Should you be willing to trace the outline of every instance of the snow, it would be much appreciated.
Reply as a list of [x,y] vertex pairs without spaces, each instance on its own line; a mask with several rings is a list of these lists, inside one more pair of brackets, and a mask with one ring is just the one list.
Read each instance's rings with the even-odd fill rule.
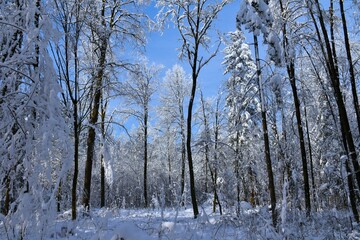
[[[339,239],[360,239],[359,226],[352,222],[349,213],[338,211],[334,209],[330,211],[314,213],[309,219],[300,211],[287,211],[286,216],[286,221],[281,221],[278,231],[272,227],[270,213],[268,207],[253,207],[249,202],[240,201],[241,215],[236,217],[235,212],[229,212],[221,216],[217,213],[212,213],[212,206],[203,206],[199,217],[194,219],[191,207],[177,209],[171,208],[161,209],[157,208],[151,209],[95,209],[87,215],[79,211],[78,219],[74,221],[70,220],[71,214],[70,210],[58,215],[57,221],[49,225],[47,236],[27,230],[28,235],[24,239],[62,239],[74,240],[78,239],[97,240],[122,240],[181,239],[232,239]],[[0,239],[13,239],[5,233],[10,230],[5,228],[4,223],[7,219],[1,214],[0,233]],[[283,205],[281,210],[283,218],[287,207]],[[163,209],[163,217],[160,215]]]

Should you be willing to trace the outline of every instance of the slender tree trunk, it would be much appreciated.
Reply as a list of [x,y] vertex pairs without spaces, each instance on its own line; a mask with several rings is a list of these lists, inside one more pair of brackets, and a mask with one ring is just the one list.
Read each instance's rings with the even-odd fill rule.
[[198,1],[197,6],[197,12],[198,10],[196,21],[197,21],[196,25],[194,40],[195,42],[192,62],[190,63],[192,71],[192,82],[191,93],[188,106],[187,121],[187,133],[186,146],[188,159],[189,171],[190,188],[191,198],[193,209],[194,218],[196,219],[199,213],[196,197],[195,182],[192,153],[191,145],[192,131],[192,113],[195,97],[197,85],[198,71],[198,64],[199,44],[200,46],[199,37],[199,31],[200,15],[201,1]]
[[[191,145],[192,127],[192,112],[195,95],[196,91],[197,79],[196,69],[197,59],[194,60],[195,66],[194,68],[193,66],[192,75],[192,85],[191,94],[188,107],[187,124],[187,131],[186,148],[187,152],[189,169],[190,189],[192,204],[193,208],[194,218],[197,218],[198,214],[199,214],[197,202],[196,197],[195,182],[193,164]],[[196,51],[197,53],[197,48]]]
[[[357,160],[357,155],[355,146],[349,122],[346,107],[344,102],[340,84],[339,76],[337,68],[333,58],[333,53],[328,36],[327,31],[320,7],[319,1],[315,0],[316,5],[318,12],[318,17],[320,25],[324,39],[326,52],[324,51],[326,62],[326,64],[331,81],[338,108],[340,120],[342,128],[343,134],[345,135],[351,161],[354,168],[356,180],[359,187],[360,185],[360,168],[359,164]],[[312,18],[315,19],[310,6],[310,13],[312,14]],[[320,40],[321,38],[320,33],[318,30],[317,33]],[[313,23],[316,24],[316,22]]]
[[[326,60],[326,65],[331,80],[334,93],[339,112],[341,131],[344,147],[348,155],[352,162],[355,172],[356,181],[360,186],[360,169],[359,165],[357,161],[357,156],[355,147],[345,106],[341,90],[337,66],[334,61],[333,49],[331,47],[327,32],[327,31],[320,7],[319,1],[315,0],[316,5],[318,12],[318,17],[323,37],[324,37],[325,47],[323,50],[324,56]],[[348,181],[349,193],[350,201],[355,220],[359,221],[359,216],[356,207],[356,198],[354,190],[353,192],[354,186],[352,179],[353,174],[348,174]],[[309,8],[311,16],[314,22],[319,40],[321,40],[321,36],[316,23],[314,15],[311,6]],[[347,170],[351,170],[345,166]]]
[[213,184],[214,195],[213,202],[213,211],[215,214],[216,208],[216,204],[220,205],[219,206],[220,215],[222,215],[222,207],[217,191],[217,174],[218,158],[218,154],[219,134],[220,127],[219,116],[219,103],[220,99],[217,100],[217,101],[215,117],[215,121],[214,138],[214,162],[215,166],[214,167],[214,171],[212,171],[211,166],[209,166]]
[[271,203],[272,221],[275,228],[277,224],[276,203],[275,186],[271,160],[270,147],[268,133],[267,121],[266,117],[265,100],[263,95],[263,91],[261,79],[261,74],[259,54],[257,35],[254,35],[254,42],[255,54],[257,70],[257,79],[259,87],[261,107],[262,124],[264,141],[265,155],[266,164],[267,168],[268,179],[270,198]]
[[168,169],[168,179],[169,185],[171,188],[172,182],[172,177],[171,179],[172,171],[171,156],[170,152],[170,148],[169,143],[170,143],[170,139],[168,137],[167,142],[168,140],[167,153]]
[[305,97],[303,101],[304,103],[304,114],[305,120],[306,134],[308,143],[308,147],[310,163],[310,170],[312,186],[312,194],[314,205],[317,201],[316,196],[316,186],[314,174],[314,170],[312,152],[312,148],[310,136],[310,133],[307,114],[307,109],[305,103]]
[[143,181],[144,193],[144,204],[145,208],[148,207],[148,201],[147,182],[147,175],[148,157],[148,112],[147,105],[144,109],[145,112],[144,117],[144,177]]
[[2,212],[5,216],[9,213],[10,207],[10,182],[11,184],[10,176],[6,176],[5,179],[5,196],[4,207]]
[[[78,43],[80,32],[78,24],[76,26],[76,34],[75,38],[76,40],[74,46],[74,65],[75,79],[74,97],[72,101],[73,105],[73,113],[74,135],[74,168],[72,184],[72,220],[75,220],[77,217],[77,191],[78,171],[79,153],[80,133],[80,129],[78,117],[78,85],[79,81],[78,58]],[[78,6],[77,7],[77,18],[79,13]]]
[[240,213],[240,203],[241,199],[240,197],[241,189],[240,184],[241,186],[240,171],[239,157],[240,153],[239,138],[239,134],[237,131],[236,136],[236,143],[235,154],[236,154],[235,158],[235,162],[234,167],[235,167],[236,185],[236,191],[237,209],[237,214],[239,217]]
[[345,168],[347,175],[347,180],[349,192],[349,197],[351,209],[353,213],[355,221],[359,223],[359,214],[357,209],[357,205],[355,187],[353,178],[354,174],[353,174],[351,169],[349,165],[349,153],[346,137],[344,132],[342,128],[341,135],[341,136],[343,140],[344,145],[343,145],[347,158],[345,161]]
[[[100,159],[100,180],[101,178],[100,185],[100,197],[101,199],[100,204],[100,208],[105,207],[105,191],[106,193],[105,186],[106,188],[105,179],[105,168],[104,157],[104,153],[102,153]],[[103,102],[104,100],[102,94],[101,103],[101,130],[103,144],[102,142],[103,150],[104,152],[104,146],[105,143],[104,143],[106,135],[105,132],[105,121],[106,113],[107,103],[106,99],[104,104]]]
[[[294,102],[295,111],[297,122],[297,127],[299,136],[300,146],[302,165],[304,184],[305,202],[306,211],[308,216],[310,216],[311,210],[310,188],[309,181],[307,161],[305,144],[303,127],[302,126],[302,122],[300,106],[300,101],[298,95],[298,91],[296,86],[295,67],[295,59],[288,55],[287,49],[289,48],[286,24],[286,21],[283,25],[283,45],[285,52],[285,58],[287,71],[292,91]],[[280,1],[280,6],[283,16],[285,13],[283,6],[282,1]]]
[[77,205],[76,207],[77,201],[77,189],[78,173],[78,169],[79,149],[79,138],[78,113],[78,109],[77,100],[76,100],[73,105],[74,109],[73,115],[74,127],[74,168],[72,186],[72,220],[75,220],[77,217]]
[[209,147],[210,135],[209,128],[207,120],[206,112],[205,107],[205,101],[203,97],[202,91],[200,91],[201,99],[202,110],[204,125],[205,136],[204,143],[204,150],[205,150],[204,154],[205,160],[204,164],[205,172],[205,193],[207,193],[209,192],[208,187],[208,172],[210,167],[209,164]]
[[297,127],[299,136],[302,164],[303,176],[304,182],[305,204],[307,215],[308,216],[310,216],[311,210],[310,189],[308,171],[307,161],[306,157],[306,153],[304,137],[304,133],[302,125],[300,106],[300,102],[298,97],[296,84],[295,77],[295,69],[293,64],[290,64],[288,72],[291,72],[291,74],[289,73],[290,82],[294,99],[295,110],[297,121]]
[[353,181],[351,169],[349,165],[349,161],[348,158],[345,162],[345,166],[347,174],[347,179],[349,191],[349,196],[351,208],[354,216],[355,221],[359,223],[360,220],[359,215],[357,208],[356,198],[354,182]]
[[186,156],[186,152],[185,127],[185,123],[183,111],[183,105],[179,103],[180,120],[181,138],[181,180],[180,187],[181,187],[180,191],[181,201],[181,205],[184,206],[185,202],[184,203],[184,199],[185,183],[185,170],[186,164],[185,166]]
[[350,79],[352,92],[354,107],[356,115],[357,123],[359,133],[360,135],[360,110],[356,84],[354,66],[353,67],[352,57],[349,38],[348,35],[347,27],[347,23],[344,9],[343,0],[339,0],[340,9],[342,21],[344,36],[346,50],[347,58],[349,66]]
[[57,212],[60,212],[61,211],[61,207],[62,193],[61,191],[62,187],[62,182],[61,180],[58,187],[57,196]]

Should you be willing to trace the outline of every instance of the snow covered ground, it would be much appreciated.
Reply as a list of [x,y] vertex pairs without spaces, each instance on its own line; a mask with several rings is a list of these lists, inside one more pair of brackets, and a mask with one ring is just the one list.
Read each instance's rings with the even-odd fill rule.
[[[43,239],[66,239],[73,240],[77,239],[96,240],[126,240],[175,239],[183,240],[190,239],[217,239],[221,240],[232,239],[346,239],[360,239],[360,233],[356,224],[352,223],[348,213],[336,211],[331,211],[314,214],[307,222],[301,212],[295,213],[287,213],[285,221],[280,220],[277,232],[272,226],[270,215],[266,208],[247,209],[243,211],[239,217],[235,217],[235,213],[231,213],[221,216],[217,213],[212,215],[210,206],[201,209],[201,216],[197,219],[193,219],[192,208],[183,208],[178,211],[174,209],[97,209],[92,211],[90,215],[80,216],[78,220],[74,222],[70,220],[70,211],[60,214],[56,222],[49,225],[48,230]],[[0,224],[0,239],[13,239],[10,234],[6,234],[4,222]],[[39,235],[28,230],[24,239],[38,239]]]

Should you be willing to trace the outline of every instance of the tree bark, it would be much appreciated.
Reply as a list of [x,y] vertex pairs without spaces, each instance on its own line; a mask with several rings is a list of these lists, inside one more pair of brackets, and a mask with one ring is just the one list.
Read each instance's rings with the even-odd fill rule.
[[[192,114],[193,104],[195,96],[196,91],[197,79],[196,68],[194,69],[193,67],[192,82],[192,87],[191,94],[188,107],[187,124],[187,132],[186,147],[188,159],[189,172],[191,197],[193,209],[194,217],[196,219],[199,213],[197,204],[195,186],[195,182],[193,164],[191,145],[192,127]],[[195,67],[197,60],[193,62],[195,62]]]
[[146,105],[144,108],[145,113],[144,111],[144,176],[143,183],[144,193],[143,191],[144,197],[144,206],[145,208],[148,207],[148,201],[147,182],[147,176],[148,158],[148,110]]
[[[304,133],[302,125],[301,111],[300,106],[300,101],[298,95],[298,91],[296,86],[295,67],[295,59],[291,56],[289,56],[287,50],[289,47],[286,24],[286,22],[284,22],[282,30],[283,30],[283,45],[285,56],[286,67],[293,95],[295,111],[297,122],[297,126],[299,137],[301,155],[303,175],[304,182],[305,204],[306,211],[308,216],[310,216],[311,211],[310,188],[307,161],[305,144]],[[280,1],[280,6],[282,14],[284,15],[286,14],[283,7],[282,1]]]
[[277,224],[276,203],[276,199],[274,179],[272,167],[270,148],[268,133],[265,104],[265,100],[263,95],[263,91],[261,79],[261,75],[260,62],[258,44],[257,36],[254,33],[254,42],[255,54],[257,70],[256,75],[258,83],[260,95],[261,111],[262,123],[264,142],[265,154],[265,158],[267,169],[268,180],[269,190],[271,205],[272,219],[273,225],[275,228]]
[[[351,161],[354,168],[356,180],[359,187],[360,185],[360,168],[359,164],[357,160],[357,155],[355,146],[349,122],[346,107],[343,99],[343,95],[341,89],[338,71],[335,63],[333,57],[333,50],[331,47],[324,20],[322,14],[319,2],[318,0],[315,0],[316,5],[318,12],[318,17],[320,25],[324,39],[326,52],[324,50],[324,56],[326,60],[326,66],[331,80],[334,93],[338,109],[342,130],[344,135],[345,135]],[[310,14],[312,15],[313,21],[315,19],[314,15],[310,6]],[[317,31],[318,36],[320,41],[321,39],[320,32]],[[314,21],[314,24],[317,23]]]
[[181,145],[181,187],[180,192],[181,200],[181,204],[183,207],[185,203],[184,199],[185,183],[185,171],[186,163],[185,165],[186,157],[186,153],[185,128],[185,123],[182,106],[180,107],[181,121]]
[[360,135],[360,110],[356,84],[354,66],[353,67],[352,57],[349,38],[348,35],[347,27],[347,23],[344,9],[343,0],[339,0],[340,9],[342,21],[344,36],[346,50],[347,58],[349,66],[350,80],[352,92],[354,107],[355,112],[357,121],[357,125],[359,133]]
[[85,166],[85,174],[84,181],[83,198],[82,202],[85,208],[85,209],[89,210],[90,206],[90,199],[92,167],[94,156],[95,139],[96,135],[95,130],[95,126],[98,120],[100,101],[102,93],[102,85],[105,68],[106,53],[107,47],[107,39],[101,39],[101,45],[99,61],[99,69],[95,79],[95,85],[93,99],[93,106],[91,112],[89,123],[89,126],[87,142],[87,156]]
[[[100,189],[100,208],[105,207],[105,191],[106,193],[105,186],[106,186],[105,181],[105,168],[104,157],[104,153],[101,154],[100,169],[100,179],[101,177],[100,186],[101,186]],[[101,131],[103,144],[102,142],[103,150],[104,151],[105,150],[104,143],[106,135],[105,132],[105,120],[106,114],[107,102],[105,99],[105,103],[103,103],[104,99],[102,94],[101,103]]]

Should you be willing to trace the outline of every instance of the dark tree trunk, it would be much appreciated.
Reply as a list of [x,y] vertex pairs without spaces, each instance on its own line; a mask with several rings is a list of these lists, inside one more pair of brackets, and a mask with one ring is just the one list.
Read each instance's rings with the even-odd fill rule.
[[143,181],[144,195],[144,204],[145,208],[148,207],[148,202],[147,183],[147,175],[148,157],[148,112],[147,107],[145,107],[144,124],[144,177]]
[[209,167],[213,184],[214,195],[213,202],[213,210],[214,214],[216,210],[216,204],[220,205],[219,206],[219,211],[221,216],[222,214],[222,206],[217,191],[217,173],[218,159],[218,155],[219,135],[220,126],[219,117],[219,103],[220,99],[218,99],[217,102],[215,116],[215,120],[214,139],[214,161],[215,165],[213,170],[212,170],[210,165]]
[[235,146],[235,161],[234,166],[235,170],[236,182],[236,190],[237,208],[237,215],[240,216],[240,200],[241,202],[240,195],[241,191],[240,183],[241,185],[240,170],[240,162],[239,164],[240,158],[240,151],[239,134],[240,136],[238,129],[236,133]]
[[277,224],[276,203],[275,186],[271,159],[270,146],[268,134],[267,120],[266,117],[265,100],[263,94],[262,84],[261,79],[261,75],[260,64],[258,44],[257,36],[255,34],[254,36],[254,42],[255,54],[257,70],[257,79],[259,87],[260,96],[261,110],[262,123],[264,142],[265,154],[265,158],[267,169],[268,178],[269,190],[271,205],[272,219],[273,225],[275,228]]
[[290,66],[288,66],[288,72],[294,100],[295,110],[297,121],[297,127],[299,136],[302,164],[303,176],[304,182],[305,204],[307,215],[308,216],[310,216],[311,210],[310,189],[307,163],[304,136],[301,117],[300,102],[298,97],[296,84],[295,79],[295,69],[293,63],[290,63]]
[[4,207],[2,212],[5,216],[9,213],[10,207],[10,182],[11,184],[10,178],[11,177],[7,176],[5,178],[5,196]]
[[[326,64],[331,81],[339,113],[340,120],[342,128],[343,134],[345,135],[351,161],[354,168],[356,180],[359,187],[360,185],[360,168],[359,164],[357,160],[357,155],[355,146],[349,122],[346,107],[343,99],[337,67],[333,58],[333,50],[330,43],[325,24],[322,14],[319,1],[315,0],[316,5],[318,12],[318,17],[325,43],[324,56],[326,60]],[[313,21],[315,18],[310,7],[310,12],[312,15]],[[317,31],[318,36],[321,41],[320,32]],[[316,24],[315,20],[314,23]]]
[[62,187],[62,182],[61,180],[58,187],[57,196],[57,212],[59,213],[61,211],[61,207],[62,193],[61,191]]
[[[193,104],[195,96],[197,81],[196,66],[194,69],[193,67],[192,82],[192,87],[191,94],[188,107],[187,124],[187,131],[186,148],[187,152],[189,169],[190,189],[192,204],[193,208],[194,218],[197,218],[198,214],[199,214],[197,202],[196,198],[195,183],[193,164],[191,145],[192,127],[192,114]],[[196,63],[197,61],[198,60],[194,61]]]
[[102,20],[101,24],[104,29],[96,29],[96,31],[100,31],[99,38],[99,48],[100,52],[98,60],[98,69],[94,81],[95,86],[94,91],[91,114],[90,114],[88,135],[87,142],[87,156],[85,164],[84,188],[83,191],[83,200],[82,202],[86,210],[89,210],[90,206],[91,181],[92,175],[92,168],[94,156],[95,140],[96,135],[95,130],[95,126],[98,120],[99,110],[100,106],[100,102],[102,95],[102,91],[103,79],[105,72],[106,55],[108,44],[108,37],[106,32],[105,13],[105,1],[103,0],[102,5],[101,14]]
[[93,163],[94,155],[95,139],[96,135],[94,126],[98,120],[100,101],[102,93],[102,85],[105,67],[105,63],[107,44],[107,40],[102,38],[101,45],[101,50],[99,60],[99,69],[95,79],[95,83],[93,101],[93,105],[89,121],[90,126],[88,131],[87,146],[87,156],[85,166],[84,186],[83,193],[83,198],[82,202],[85,208],[85,209],[89,210],[90,204],[90,199],[92,167]]
[[202,111],[204,124],[205,138],[204,140],[203,138],[204,150],[205,150],[204,154],[205,160],[204,164],[205,172],[205,193],[209,193],[208,185],[208,181],[209,169],[210,168],[209,164],[209,151],[210,153],[209,147],[210,135],[208,123],[206,114],[205,105],[205,100],[204,100],[202,92],[200,92],[201,98]]
[[182,104],[179,104],[180,115],[181,141],[181,184],[180,182],[181,187],[180,191],[181,201],[181,205],[184,206],[184,199],[185,183],[185,171],[186,163],[185,165],[186,157],[186,152],[185,127],[185,123]]
[[78,169],[79,149],[79,139],[78,112],[77,99],[73,105],[74,109],[73,115],[74,125],[74,169],[72,185],[72,220],[75,220],[77,217],[77,206],[76,208],[77,200],[77,189],[78,173]]
[[343,0],[339,0],[340,9],[342,21],[344,36],[346,50],[347,58],[349,66],[350,79],[352,92],[354,107],[356,115],[357,123],[358,130],[360,135],[360,110],[356,84],[354,67],[353,65],[351,51],[349,37],[348,38],[347,23],[346,18],[344,10]]
[[[104,158],[104,154],[105,153],[101,154],[100,169],[100,179],[101,177],[100,185],[101,189],[100,187],[100,208],[105,207],[105,191],[106,193],[105,186],[106,188],[105,179],[105,167]],[[101,128],[102,140],[103,152],[105,149],[104,147],[106,134],[105,131],[105,120],[106,114],[107,102],[105,99],[105,103],[103,103],[104,99],[102,94],[101,105]]]
[[353,181],[350,165],[349,167],[349,161],[350,160],[346,159],[345,164],[345,166],[347,174],[347,179],[349,191],[349,196],[351,208],[356,222],[359,222],[359,213],[358,213],[356,200],[355,187]]
[[[354,167],[356,180],[360,187],[360,169],[359,165],[357,161],[357,156],[355,147],[351,131],[346,109],[341,90],[340,82],[336,62],[333,58],[335,49],[332,49],[325,24],[322,14],[319,2],[318,0],[315,0],[316,5],[318,13],[318,18],[324,39],[325,47],[322,48],[323,53],[326,60],[326,65],[333,89],[338,109],[340,119],[341,133],[343,140],[344,147]],[[351,190],[354,189],[354,185],[352,181],[349,177],[353,177],[349,174],[348,179],[349,194],[351,205],[355,202],[356,197],[354,191]],[[317,34],[320,41],[322,40],[319,30],[316,23],[314,14],[310,5],[309,10],[315,26]],[[352,208],[355,219],[359,220],[358,212],[357,212],[356,205],[351,207]],[[354,194],[350,194],[351,191]]]
[[[297,127],[299,136],[300,146],[302,165],[304,184],[305,202],[306,211],[308,216],[310,216],[311,210],[310,187],[309,181],[307,161],[305,144],[303,127],[302,126],[302,122],[300,105],[300,101],[298,95],[298,91],[296,86],[295,69],[295,59],[289,56],[287,50],[289,47],[287,35],[286,21],[282,27],[283,33],[283,46],[285,53],[285,59],[287,71],[291,87],[294,100],[294,104],[296,117],[297,121]],[[282,1],[280,1],[280,5],[281,11],[284,16],[285,12],[283,8]]]

